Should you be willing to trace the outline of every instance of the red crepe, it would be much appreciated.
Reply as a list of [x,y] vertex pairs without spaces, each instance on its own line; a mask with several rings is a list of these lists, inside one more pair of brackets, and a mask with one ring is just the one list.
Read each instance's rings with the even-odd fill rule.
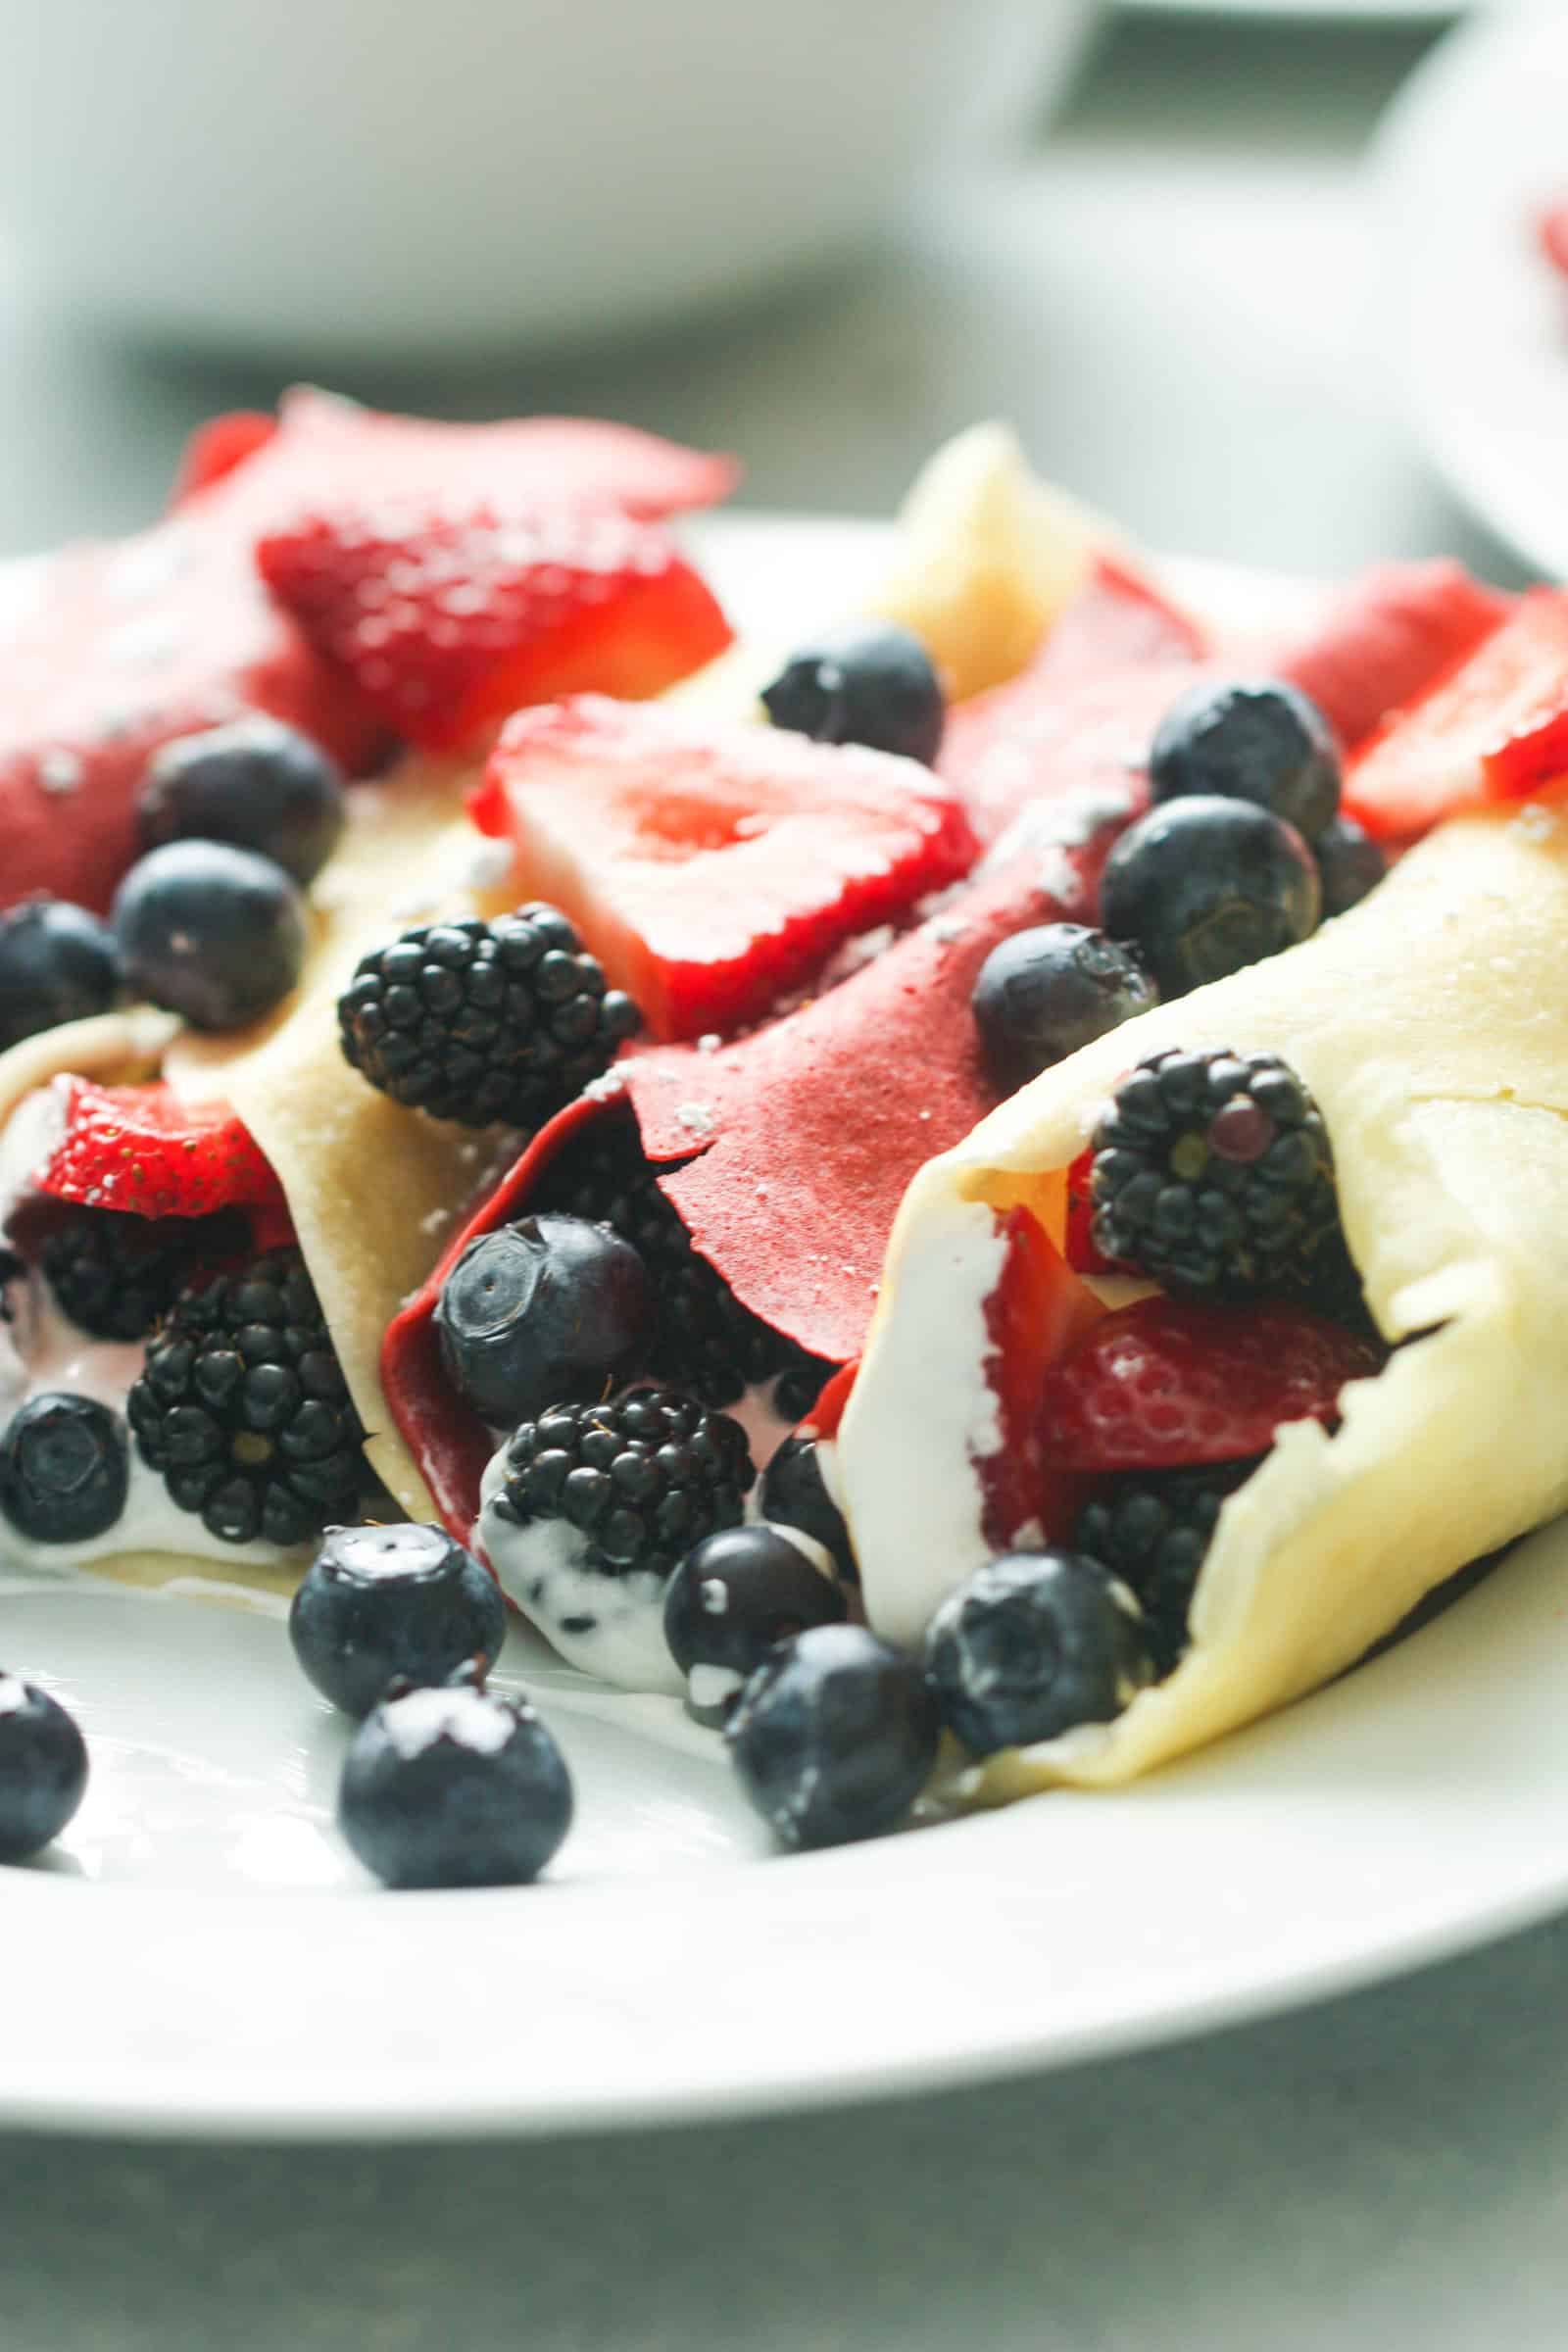
[[277,430],[240,457],[192,493],[185,481],[176,512],[151,529],[120,544],[78,548],[13,573],[2,591],[10,623],[0,640],[0,835],[7,845],[0,905],[43,890],[102,910],[135,853],[134,795],[147,760],[162,742],[252,710],[266,710],[318,739],[351,773],[366,771],[386,742],[382,727],[346,676],[322,661],[268,599],[255,573],[251,550],[260,531],[323,497],[412,497],[440,487],[524,501],[620,505],[645,515],[709,502],[730,486],[734,466],[620,427],[544,418],[482,426],[431,424],[378,415],[306,391],[286,400]]
[[1504,619],[1515,600],[1476,580],[1452,560],[1375,565],[1336,597],[1312,631],[1278,650],[1271,665],[1314,699],[1348,749],[1356,748],[1390,712],[1424,692],[1437,678],[1462,662]]

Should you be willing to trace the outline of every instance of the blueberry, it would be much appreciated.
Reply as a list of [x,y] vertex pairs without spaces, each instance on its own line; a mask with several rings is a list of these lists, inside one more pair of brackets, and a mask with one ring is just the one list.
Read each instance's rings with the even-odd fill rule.
[[361,1862],[387,1886],[406,1888],[514,1885],[533,1880],[557,1852],[571,1823],[573,1788],[560,1748],[527,1700],[485,1689],[481,1675],[467,1667],[439,1688],[397,1690],[378,1704],[357,1731],[345,1760],[338,1798],[338,1827]]
[[1148,1635],[1136,1599],[1096,1560],[1061,1549],[1004,1554],[973,1573],[941,1604],[926,1633],[925,1661],[946,1723],[976,1756],[1055,1737],[1080,1725],[1111,1721],[1154,1675]]
[[946,706],[935,668],[919,638],[897,624],[860,619],[829,631],[795,653],[777,678],[763,690],[761,699],[774,725],[828,744],[854,743],[908,757],[928,765],[934,761],[942,740]]
[[797,1432],[783,1442],[769,1459],[760,1491],[760,1516],[769,1523],[795,1528],[818,1542],[830,1554],[840,1578],[858,1585],[858,1573],[846,1522],[828,1492],[822,1476],[816,1440]]
[[492,1426],[511,1428],[539,1416],[551,1404],[594,1401],[640,1368],[657,1318],[653,1286],[638,1250],[607,1226],[574,1216],[546,1214],[505,1226],[470,1243],[442,1286],[434,1316],[443,1365],[458,1394]]
[[151,850],[177,839],[204,839],[248,849],[272,859],[303,887],[314,879],[337,847],[346,814],[341,773],[321,748],[308,736],[270,717],[257,714],[165,744],[149,762],[138,796],[137,820],[141,848]]
[[111,918],[132,991],[180,1015],[197,1029],[218,1031],[239,1027],[270,1011],[297,983],[309,942],[306,909],[297,886],[274,861],[227,844],[190,840],[173,842],[148,853],[128,871],[116,896]]
[[1387,859],[1383,849],[1353,819],[1342,816],[1332,821],[1312,844],[1321,883],[1323,920],[1341,914],[1363,899],[1386,877]]
[[972,990],[971,1007],[991,1076],[1003,1090],[1011,1093],[1050,1066],[1157,1003],[1156,991],[1133,952],[1098,931],[1073,923],[1054,923],[1023,930],[1000,942],[981,966]]
[[742,1683],[779,1642],[812,1626],[843,1622],[848,1612],[844,1592],[824,1566],[817,1566],[792,1536],[762,1523],[722,1530],[698,1544],[675,1570],[664,1590],[663,1632],[676,1666],[692,1680],[687,1703],[700,1720],[721,1722]]
[[1150,754],[1150,779],[1155,803],[1196,795],[1219,796],[1254,804],[1294,825],[1306,840],[1314,839],[1337,813],[1341,787],[1340,756],[1333,732],[1314,702],[1283,680],[1259,679],[1197,685],[1180,698],[1158,725]]
[[36,1396],[18,1409],[0,1442],[0,1510],[22,1536],[41,1544],[72,1544],[95,1539],[116,1525],[124,1510],[128,1486],[128,1448],[123,1423],[101,1402],[82,1396],[65,1393]]
[[308,1679],[332,1703],[352,1715],[366,1715],[396,1677],[422,1686],[442,1683],[463,1661],[476,1654],[494,1659],[507,1632],[505,1602],[495,1580],[465,1547],[436,1526],[417,1524],[330,1528],[290,1604],[289,1631],[296,1656]]
[[798,1848],[827,1846],[876,1835],[902,1821],[926,1781],[936,1756],[941,1729],[936,1700],[918,1664],[861,1627],[831,1625],[812,1628],[774,1649],[749,1680],[726,1724],[726,1739],[744,1792],[783,1844]]
[[82,1735],[73,1716],[53,1696],[12,1675],[0,1672],[0,1862],[23,1862],[41,1850],[65,1828],[79,1807],[88,1776],[88,1757]]
[[1313,857],[1296,828],[1248,802],[1197,795],[1155,808],[1127,829],[1110,853],[1102,878],[1099,914],[1107,933],[1131,943],[1149,967],[1162,995],[1171,999],[1295,945],[1309,935],[1319,921],[1320,886]]
[[79,906],[42,896],[29,900],[0,914],[0,1051],[39,1031],[104,1011],[113,1004],[121,987],[120,957],[113,935],[105,924]]

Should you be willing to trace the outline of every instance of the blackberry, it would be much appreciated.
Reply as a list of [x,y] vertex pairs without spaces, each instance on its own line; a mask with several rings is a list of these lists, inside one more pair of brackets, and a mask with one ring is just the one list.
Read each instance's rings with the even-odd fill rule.
[[240,1271],[181,1292],[128,1395],[127,1414],[144,1459],[161,1474],[172,1498],[220,1540],[238,1544],[261,1539],[286,1547],[313,1539],[330,1523],[353,1517],[373,1484],[361,1450],[365,1433],[351,1398],[301,1252],[286,1248],[262,1256]]
[[363,958],[338,1006],[342,1050],[349,1062],[372,1084],[406,1106],[477,1127],[499,1123],[534,1129],[607,1069],[621,1043],[640,1027],[640,1015],[628,996],[607,988],[604,972],[560,910],[538,902],[489,922],[472,919],[420,927]]
[[1108,1480],[1101,1494],[1078,1510],[1073,1533],[1073,1549],[1100,1562],[1131,1587],[1141,1600],[1156,1671],[1162,1677],[1172,1671],[1188,1645],[1188,1617],[1193,1592],[1224,1500],[1248,1479],[1263,1456],[1187,1469],[1132,1471]]
[[1170,1050],[1145,1058],[1121,1082],[1094,1136],[1091,1180],[1094,1243],[1104,1256],[1152,1277],[1177,1298],[1233,1297],[1263,1291],[1304,1297],[1341,1296],[1349,1264],[1339,1223],[1332,1153],[1321,1114],[1306,1087],[1278,1055],[1215,1050]]
[[234,1217],[152,1219],[115,1210],[83,1209],[50,1231],[39,1246],[38,1261],[59,1308],[80,1330],[96,1338],[129,1343],[151,1334],[202,1264],[234,1251],[244,1226]]
[[639,1570],[666,1578],[701,1539],[742,1521],[745,1495],[756,1478],[745,1431],[738,1422],[667,1388],[649,1388],[602,1404],[562,1405],[520,1426],[505,1449],[505,1476],[485,1506],[506,1528],[525,1529],[541,1522],[564,1522],[587,1542],[579,1565],[611,1576]]
[[689,1391],[710,1406],[722,1408],[737,1402],[750,1387],[775,1380],[773,1402],[778,1415],[793,1425],[808,1415],[833,1367],[781,1335],[740,1303],[716,1270],[695,1250],[690,1235],[642,1152],[634,1114],[624,1105],[601,1118],[563,1152],[547,1170],[529,1204],[535,1211],[556,1210],[609,1225],[637,1250],[652,1281],[658,1307],[658,1323],[646,1359],[653,1377]]

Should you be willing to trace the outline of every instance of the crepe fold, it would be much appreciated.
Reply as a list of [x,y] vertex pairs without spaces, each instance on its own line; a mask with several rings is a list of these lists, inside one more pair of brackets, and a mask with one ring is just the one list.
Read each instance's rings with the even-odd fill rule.
[[[1069,1166],[1082,1151],[1116,1081],[1142,1055],[1174,1046],[1280,1053],[1316,1094],[1334,1148],[1345,1232],[1377,1323],[1395,1349],[1381,1374],[1348,1386],[1334,1434],[1309,1421],[1284,1427],[1258,1469],[1224,1506],[1193,1598],[1190,1650],[1166,1681],[1140,1693],[1116,1722],[997,1756],[976,1771],[976,1793],[995,1802],[1050,1784],[1116,1785],[1287,1703],[1349,1665],[1446,1577],[1568,1506],[1568,843],[1563,798],[1450,824],[1410,855],[1369,899],[1299,947],[1129,1023],[1030,1084],[915,1178],[898,1215],[867,1352],[839,1432],[839,1470],[872,1623],[901,1641],[918,1637],[939,1599],[987,1554],[975,1513],[954,1522],[954,1454],[932,1431],[936,1400],[980,1380],[985,1329],[953,1289],[954,1238],[982,1205],[1029,1201],[1055,1222]],[[940,1544],[908,1542],[921,1522],[949,1532]],[[952,1334],[949,1360],[932,1365],[932,1334]]]

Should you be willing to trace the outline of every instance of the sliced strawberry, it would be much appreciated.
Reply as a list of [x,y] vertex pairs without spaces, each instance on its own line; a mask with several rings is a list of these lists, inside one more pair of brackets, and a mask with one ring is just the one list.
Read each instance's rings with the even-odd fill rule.
[[802,1429],[825,1442],[835,1438],[859,1370],[859,1360],[858,1356],[840,1367],[828,1380],[819,1394]]
[[[428,424],[372,413],[309,391],[285,400],[274,432],[220,419],[216,444],[192,450],[193,479],[175,512],[152,529],[118,545],[74,549],[47,562],[18,565],[0,583],[0,835],[7,845],[0,905],[41,890],[102,910],[135,853],[134,798],[149,756],[166,740],[262,709],[319,740],[351,775],[369,770],[386,746],[385,726],[344,671],[323,660],[263,589],[254,565],[254,541],[310,503],[341,498],[396,501],[443,494],[506,504],[615,508],[649,516],[710,501],[730,486],[734,466],[617,426],[540,418],[494,425]],[[236,462],[236,447],[254,432],[250,454]]]
[[1568,199],[1558,198],[1542,209],[1536,220],[1537,236],[1542,253],[1550,265],[1563,276],[1568,277]]
[[1065,1253],[1069,1264],[1077,1273],[1103,1274],[1119,1271],[1103,1255],[1093,1239],[1094,1206],[1091,1184],[1094,1151],[1090,1146],[1074,1161],[1068,1171]]
[[548,899],[568,913],[616,985],[631,993],[655,1037],[669,1039],[730,1030],[765,1014],[784,992],[811,976],[842,941],[904,912],[914,901],[962,874],[975,853],[969,828],[955,796],[915,762],[858,747],[818,745],[789,731],[711,720],[695,711],[582,698],[519,713],[509,722],[469,809],[481,831],[514,840],[518,895]]
[[1345,1383],[1376,1373],[1385,1359],[1375,1345],[1302,1308],[1278,1302],[1219,1305],[1151,1298],[1108,1315],[1055,1362],[1040,1389],[1036,1436],[1046,1464],[1083,1473],[1198,1465],[1238,1459],[1267,1450],[1280,1424],[1309,1418],[1332,1423]]
[[259,540],[256,559],[264,580],[319,653],[342,667],[392,730],[434,751],[474,741],[516,707],[591,690],[634,700],[658,694],[724,650],[732,635],[715,599],[662,530],[612,511],[560,509],[505,514],[488,506],[457,510],[437,505],[340,509],[303,514]]
[[1379,837],[1409,838],[1463,808],[1523,795],[1568,770],[1568,592],[1542,589],[1521,597],[1507,619],[1466,660],[1378,732],[1349,770],[1345,793],[1346,811]]
[[1375,565],[1337,596],[1309,633],[1273,651],[1265,667],[1292,680],[1316,702],[1345,747],[1354,750],[1391,712],[1409,703],[1477,648],[1506,617],[1514,600],[1473,579],[1457,562],[1438,561]]
[[192,432],[181,455],[170,500],[171,508],[177,508],[234,470],[273,437],[278,421],[270,412],[236,411],[216,416]]
[[1032,1521],[1053,1535],[1070,1522],[1077,1492],[1041,1444],[1039,1399],[1052,1365],[1088,1337],[1106,1314],[1094,1293],[1078,1279],[1031,1211],[1021,1203],[999,1215],[1006,1249],[1002,1276],[984,1310],[991,1348],[983,1372],[997,1399],[1000,1432],[998,1447],[977,1462],[984,1498],[986,1539],[1000,1549],[1010,1544]]
[[276,1176],[243,1125],[224,1103],[185,1106],[164,1083],[108,1088],[74,1077],[65,1082],[65,1132],[42,1168],[30,1179],[38,1190],[64,1200],[150,1217],[204,1216],[227,1207],[246,1207],[271,1220],[270,1236],[283,1210],[283,1195]]

